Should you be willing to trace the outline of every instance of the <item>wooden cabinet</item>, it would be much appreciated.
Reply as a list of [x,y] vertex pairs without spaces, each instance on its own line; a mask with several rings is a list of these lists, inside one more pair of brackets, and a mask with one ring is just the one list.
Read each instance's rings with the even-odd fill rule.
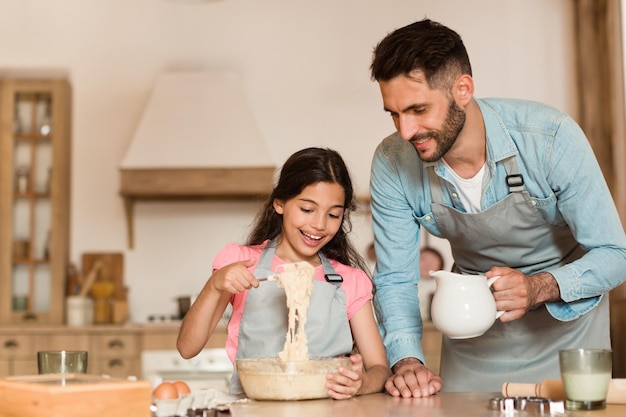
[[[37,375],[37,352],[43,350],[86,350],[88,354],[88,374],[105,375],[118,378],[125,378],[130,376],[141,377],[141,353],[145,350],[175,350],[179,324],[167,325],[127,325],[121,326],[97,325],[80,327],[54,326],[0,327],[0,378],[15,375]],[[226,339],[226,328],[218,328],[206,345],[210,348],[224,348]]]
[[32,375],[38,373],[37,366],[37,352],[43,350],[88,350],[89,344],[89,337],[85,334],[70,332],[59,332],[58,329],[48,329],[35,332],[25,332],[18,328],[13,328],[0,332],[0,377],[12,375]]
[[130,330],[126,332],[119,332],[96,334],[91,337],[89,354],[94,359],[89,361],[89,373],[123,378],[131,375],[139,377],[141,370],[139,354],[141,350],[139,332],[135,330]]
[[139,376],[141,368],[140,358],[141,346],[141,327],[104,326],[69,327],[65,326],[29,326],[22,329],[13,327],[0,329],[0,377],[15,375],[33,375],[38,373],[37,366],[37,352],[43,350],[84,350],[88,352],[88,373],[93,374],[124,378],[130,376]]
[[[176,324],[171,325],[167,324],[165,325],[147,325],[142,333],[142,346],[143,350],[176,350],[176,343],[180,326]],[[225,343],[220,346],[220,347],[224,347]]]
[[34,372],[37,373],[37,368],[36,359],[32,354],[33,350],[32,346],[32,339],[26,335],[22,335],[16,332],[9,332],[5,334],[0,334],[0,377],[11,375],[18,375],[23,372],[26,374],[33,374],[32,364],[25,363],[23,362],[34,361]]
[[63,320],[64,285],[69,258],[70,120],[70,87],[65,79],[41,79],[1,78],[0,83],[0,324],[31,322],[41,324],[61,324]]
[[[177,324],[169,325],[148,325],[143,328],[142,332],[142,350],[176,350],[176,343],[180,326]],[[218,326],[207,342],[204,348],[224,348],[226,344],[227,333],[226,326],[222,327]]]

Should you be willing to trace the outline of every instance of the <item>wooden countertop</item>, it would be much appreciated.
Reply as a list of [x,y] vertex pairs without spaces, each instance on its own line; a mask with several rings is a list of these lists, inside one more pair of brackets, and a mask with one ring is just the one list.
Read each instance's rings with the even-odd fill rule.
[[[510,416],[514,414],[491,410],[487,407],[491,398],[502,395],[498,393],[480,392],[476,393],[440,393],[432,397],[417,399],[411,398],[405,399],[392,397],[386,394],[376,394],[360,396],[347,400],[333,400],[329,399],[298,401],[254,401],[231,404],[230,413],[231,417],[255,417],[268,416],[279,417],[283,416],[314,417],[337,416],[364,417],[488,417]],[[591,411],[568,411],[564,414],[543,414],[547,416],[603,417],[621,417],[626,416],[626,405],[607,405],[607,409]],[[515,415],[522,416],[531,414],[515,412]]]

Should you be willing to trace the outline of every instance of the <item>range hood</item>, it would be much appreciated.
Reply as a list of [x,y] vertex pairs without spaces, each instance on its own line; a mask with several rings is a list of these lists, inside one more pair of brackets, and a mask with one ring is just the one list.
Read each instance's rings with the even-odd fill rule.
[[238,75],[226,72],[193,72],[166,72],[159,77],[124,158],[120,165],[120,194],[124,200],[128,226],[129,245],[133,248],[133,227],[134,205],[139,200],[148,201],[214,199],[256,199],[266,196],[271,192],[276,168],[272,162],[267,148],[248,105]]

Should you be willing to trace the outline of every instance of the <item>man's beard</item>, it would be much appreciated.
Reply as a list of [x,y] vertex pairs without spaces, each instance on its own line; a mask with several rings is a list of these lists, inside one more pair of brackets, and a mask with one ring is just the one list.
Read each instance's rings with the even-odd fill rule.
[[434,152],[430,157],[425,157],[418,151],[418,155],[424,162],[434,162],[440,160],[454,144],[458,136],[464,125],[466,118],[466,114],[464,110],[458,106],[454,100],[451,100],[448,109],[448,113],[440,130],[425,132],[414,136],[410,141],[412,142],[426,138],[431,137],[436,141],[437,147]]

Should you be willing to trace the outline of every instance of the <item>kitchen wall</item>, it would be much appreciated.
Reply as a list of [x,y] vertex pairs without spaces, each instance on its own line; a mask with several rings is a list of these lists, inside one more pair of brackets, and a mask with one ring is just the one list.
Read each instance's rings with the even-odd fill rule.
[[[181,69],[228,69],[240,73],[253,112],[277,167],[294,151],[310,145],[333,147],[343,154],[350,167],[360,195],[367,193],[370,159],[377,143],[394,129],[382,107],[377,85],[370,80],[368,70],[373,46],[389,31],[426,16],[450,26],[462,34],[472,59],[478,96],[518,97],[547,102],[570,113],[574,112],[570,0],[320,0],[313,2],[286,0],[0,0],[0,70],[17,69],[67,74],[73,86],[72,230],[71,235],[72,261],[79,267],[83,252],[123,252],[133,321],[144,322],[149,314],[173,314],[176,310],[174,296],[197,293],[209,275],[214,254],[229,241],[243,241],[258,206],[249,202],[215,202],[141,203],[136,206],[135,225],[136,242],[134,250],[127,249],[125,218],[120,197],[118,165],[122,159],[157,76],[161,71]],[[364,251],[371,240],[371,221],[365,213],[354,218],[356,244]],[[445,249],[445,244],[434,239],[435,245]]]

